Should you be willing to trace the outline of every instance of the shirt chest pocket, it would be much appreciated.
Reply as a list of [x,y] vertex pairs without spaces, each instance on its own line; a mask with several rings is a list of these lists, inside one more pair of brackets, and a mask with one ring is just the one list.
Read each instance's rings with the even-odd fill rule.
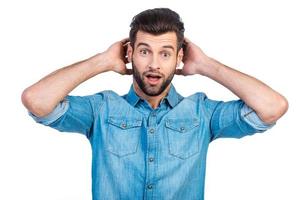
[[177,157],[181,159],[186,159],[198,153],[199,153],[200,149],[199,140],[199,119],[195,118],[189,118],[187,119],[168,119],[165,124],[168,137],[169,153],[173,156]]
[[118,156],[121,157],[136,153],[140,139],[142,120],[142,119],[125,118],[124,116],[123,118],[117,117],[109,117],[108,122],[106,136],[106,149],[113,154]]

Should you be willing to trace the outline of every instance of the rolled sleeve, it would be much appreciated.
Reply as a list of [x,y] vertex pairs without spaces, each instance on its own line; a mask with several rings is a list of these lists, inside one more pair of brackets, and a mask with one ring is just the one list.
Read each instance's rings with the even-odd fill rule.
[[247,105],[245,103],[241,109],[241,115],[244,121],[245,121],[251,126],[259,132],[262,132],[267,130],[273,127],[276,123],[269,124],[262,121],[254,110]]
[[256,133],[261,133],[275,125],[273,124],[267,124],[262,121],[257,115],[254,110],[249,107],[241,100],[237,100],[226,102],[222,102],[207,100],[207,105],[208,103],[216,105],[212,107],[213,110],[210,122],[211,132],[212,136],[212,140],[219,138],[241,138],[245,136],[252,135]]
[[55,108],[51,113],[46,116],[42,117],[38,117],[33,114],[34,113],[29,112],[29,114],[36,122],[47,126],[59,119],[61,116],[65,114],[69,107],[69,103],[68,100],[64,99],[66,100],[61,101]]
[[64,100],[60,102],[50,114],[44,117],[37,117],[30,113],[30,114],[35,121],[41,124],[48,126],[57,130],[61,132],[67,132],[84,134],[88,137],[90,137],[92,133],[92,130],[95,117],[95,110],[99,111],[100,108],[103,103],[103,97],[102,93],[98,93],[94,95],[84,96],[72,96],[70,95],[66,96]]

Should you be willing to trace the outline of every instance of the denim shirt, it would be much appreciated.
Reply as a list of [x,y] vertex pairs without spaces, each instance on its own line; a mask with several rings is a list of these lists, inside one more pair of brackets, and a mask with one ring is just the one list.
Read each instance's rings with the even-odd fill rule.
[[40,118],[30,115],[38,122],[64,132],[77,132],[85,135],[90,142],[92,149],[92,192],[93,200],[105,199],[109,200],[120,199],[129,200],[138,199],[175,200],[204,200],[204,188],[207,150],[210,142],[215,139],[224,137],[239,138],[259,132],[263,132],[272,126],[261,121],[253,110],[240,100],[225,102],[208,99],[204,93],[197,93],[185,98],[176,92],[172,84],[169,93],[160,103],[158,109],[152,109],[148,102],[138,97],[132,86],[128,94],[121,96],[112,91],[105,91],[89,96],[67,96],[48,116]]

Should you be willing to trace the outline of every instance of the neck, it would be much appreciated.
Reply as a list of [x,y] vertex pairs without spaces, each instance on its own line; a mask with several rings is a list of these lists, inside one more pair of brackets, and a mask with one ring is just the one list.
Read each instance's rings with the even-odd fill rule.
[[141,98],[145,100],[150,104],[153,109],[156,109],[159,105],[161,101],[168,93],[170,89],[171,83],[160,95],[154,96],[150,96],[144,93],[140,88],[134,80],[133,87],[134,85],[134,89],[137,95]]

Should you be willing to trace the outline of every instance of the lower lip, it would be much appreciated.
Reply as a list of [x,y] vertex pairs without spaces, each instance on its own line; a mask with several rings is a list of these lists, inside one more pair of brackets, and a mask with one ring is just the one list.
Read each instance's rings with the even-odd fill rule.
[[158,78],[146,77],[148,82],[149,82],[150,85],[155,85],[159,83],[159,80],[162,78]]

